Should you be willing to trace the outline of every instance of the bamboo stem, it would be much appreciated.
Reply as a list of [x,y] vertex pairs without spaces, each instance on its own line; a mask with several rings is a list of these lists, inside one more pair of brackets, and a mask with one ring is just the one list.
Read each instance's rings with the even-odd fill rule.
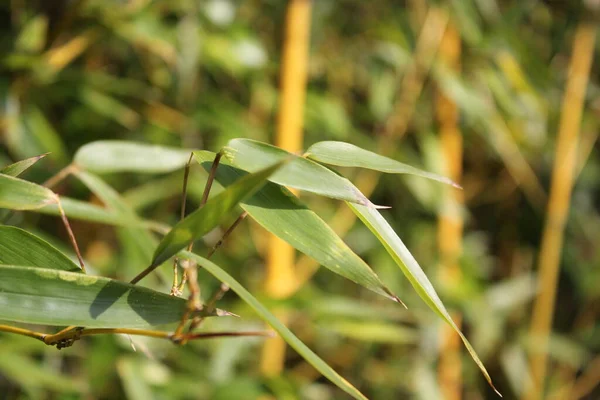
[[22,335],[25,336],[37,339],[41,341],[44,341],[45,334],[21,328],[5,325],[0,325],[0,330],[1,332],[5,332]]
[[181,337],[169,332],[140,329],[122,328],[92,328],[82,329],[76,334],[67,328],[53,335],[33,331],[21,328],[5,325],[0,325],[0,331],[17,334],[37,339],[49,345],[53,345],[63,340],[73,340],[74,336],[78,339],[82,336],[86,336],[106,334],[123,334],[168,339],[178,344],[183,337],[186,341],[198,339],[206,339],[224,337],[243,337],[252,336],[273,337],[273,332],[267,331],[229,332],[231,331],[217,332],[210,332],[187,334]]
[[564,229],[567,221],[574,176],[577,164],[577,150],[586,89],[591,66],[596,34],[596,25],[584,22],[579,25],[575,34],[567,84],[563,99],[559,129],[546,220],[542,237],[539,260],[539,292],[534,304],[530,334],[530,339],[536,341],[536,349],[541,349],[531,354],[530,363],[532,381],[525,393],[524,400],[537,400],[542,398],[544,391],[544,384],[547,372],[547,350],[555,304],[557,280],[564,237]]
[[[312,5],[312,0],[289,0],[287,8],[285,23],[285,39],[282,58],[280,107],[277,124],[277,133],[275,139],[275,145],[294,153],[301,151],[303,147],[303,119],[306,94],[310,29]],[[295,250],[284,241],[271,234],[269,241],[267,256],[267,272],[265,289],[269,296],[276,298],[284,298],[292,294],[296,286],[294,269],[295,257]],[[265,342],[261,365],[261,371],[268,376],[278,375],[283,368],[285,353],[285,344],[279,336]]]
[[[459,259],[462,249],[463,220],[461,210],[464,203],[463,191],[455,188],[448,187],[444,196],[439,216],[438,229],[438,243],[440,255],[440,264],[439,269],[440,281],[445,283],[450,290],[455,290],[460,280],[461,272],[459,265]],[[455,182],[460,183],[462,178],[463,140],[458,126],[459,112],[457,105],[449,98],[438,90],[435,103],[436,113],[440,128],[440,138],[441,148],[445,165],[445,174]],[[448,400],[460,400],[462,396],[461,362],[460,357],[461,341],[459,335],[449,325],[444,325],[441,330],[442,342],[438,372],[438,377],[443,397]],[[459,33],[453,26],[449,26],[442,40],[439,53],[441,62],[454,71],[459,69],[461,46]],[[453,312],[452,319],[460,326],[461,315]]]

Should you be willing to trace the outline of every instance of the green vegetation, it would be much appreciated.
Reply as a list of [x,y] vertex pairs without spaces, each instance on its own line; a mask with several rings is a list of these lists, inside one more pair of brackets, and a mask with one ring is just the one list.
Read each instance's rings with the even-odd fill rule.
[[[302,152],[293,154],[272,145],[282,98],[280,84],[286,22],[286,2],[214,0],[201,1],[10,1],[0,5],[0,292],[0,393],[7,399],[148,398],[199,399],[333,399],[350,397],[375,399],[498,398],[491,383],[507,398],[594,398],[599,395],[597,338],[600,254],[597,249],[600,160],[598,150],[596,2],[480,1],[312,1]],[[265,267],[272,233],[297,250],[292,276],[285,282],[272,281]],[[274,356],[265,346],[272,334],[282,337],[288,347]],[[265,365],[279,357],[284,369],[274,375]],[[284,295],[274,295],[271,285],[281,284]]]

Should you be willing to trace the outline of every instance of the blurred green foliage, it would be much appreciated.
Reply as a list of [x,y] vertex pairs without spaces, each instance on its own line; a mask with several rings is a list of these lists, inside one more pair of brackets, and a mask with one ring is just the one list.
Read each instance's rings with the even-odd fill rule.
[[[435,61],[428,73],[403,139],[397,143],[393,158],[443,174],[433,99],[439,88],[459,106],[464,144],[465,235],[460,265],[463,275],[457,288],[436,280],[439,186],[430,181],[384,176],[370,200],[393,207],[386,215],[438,288],[445,303],[463,314],[463,328],[507,399],[520,396],[526,377],[526,350],[536,344],[527,339],[531,301],[535,293],[535,270],[562,96],[574,29],[581,20],[597,17],[581,2],[522,0],[406,1],[318,0],[313,3],[309,81],[305,118],[306,147],[320,140],[342,140],[376,151],[381,128],[394,111],[402,80],[411,63],[428,7],[445,7],[462,40],[461,71],[457,75]],[[215,151],[235,136],[269,141],[275,125],[285,1],[167,0],[13,0],[0,3],[0,166],[50,151],[24,177],[40,183],[66,165],[81,145],[100,139],[121,139]],[[289,350],[284,375],[265,380],[258,372],[261,339],[226,339],[192,343],[180,348],[159,340],[121,337],[88,338],[61,352],[27,338],[2,334],[0,340],[0,397],[10,399],[149,398],[190,399],[335,399],[343,395]],[[291,310],[290,328],[336,370],[372,399],[433,399],[440,395],[435,371],[439,354],[441,321],[423,304],[366,227],[357,225],[344,239],[410,307],[405,311],[335,275],[320,270],[291,300],[264,302]],[[577,381],[600,351],[600,252],[596,246],[600,231],[599,77],[597,61],[593,66],[583,118],[579,173],[566,232],[550,352],[549,393]],[[131,277],[143,268],[142,243],[152,239],[135,228],[117,228],[75,221],[74,228],[89,265],[101,274],[118,278]],[[178,218],[181,172],[153,178],[133,174],[105,176],[144,217],[173,224]],[[244,224],[214,258],[256,295],[262,293],[264,237],[254,224]],[[69,253],[66,237],[56,217],[28,213],[8,214],[6,222],[29,229]],[[260,329],[253,313],[231,293],[221,306],[243,316],[241,320],[216,319],[206,322],[206,329]],[[476,368],[463,351],[464,395],[470,399],[495,398]],[[70,179],[58,191],[72,197],[96,201],[81,185]],[[307,198],[325,220],[340,206],[336,201]],[[204,175],[192,170],[192,205],[199,202]],[[200,271],[202,293],[210,293],[219,283]],[[157,279],[149,284],[168,292],[168,283]],[[535,180],[527,178],[522,161],[533,169]],[[591,385],[589,399],[600,396],[600,389]]]

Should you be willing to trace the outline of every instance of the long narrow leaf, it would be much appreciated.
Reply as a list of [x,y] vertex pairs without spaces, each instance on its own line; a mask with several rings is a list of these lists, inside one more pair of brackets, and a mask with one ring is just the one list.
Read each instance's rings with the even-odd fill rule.
[[7,265],[20,265],[61,270],[75,272],[80,272],[81,268],[70,260],[67,256],[62,253],[57,249],[42,239],[24,230],[13,226],[0,226],[0,264]]
[[9,165],[4,167],[0,170],[0,174],[3,174],[15,177],[19,176],[22,173],[48,154],[41,154],[41,155],[25,159]]
[[469,342],[456,325],[452,319],[431,283],[418,263],[404,244],[388,223],[377,210],[354,204],[349,202],[347,203],[357,215],[380,241],[394,260],[398,265],[416,291],[429,307],[443,319],[458,333],[471,356],[480,369],[483,374],[490,385],[498,394],[500,394],[495,388],[485,367]]
[[381,172],[399,174],[406,174],[418,176],[434,180],[457,187],[461,187],[449,178],[425,171],[419,169],[384,156],[369,151],[348,143],[335,141],[323,141],[313,145],[305,152],[305,157],[326,164],[344,167],[356,167],[376,170]]
[[58,196],[48,189],[42,186],[17,178],[8,175],[0,174],[0,208],[5,208],[15,210],[32,210],[40,208],[50,204],[54,204],[58,202]]
[[252,195],[265,184],[267,179],[282,166],[282,161],[253,174],[249,174],[235,182],[226,190],[209,200],[204,206],[192,213],[177,224],[163,239],[159,244],[153,256],[152,266],[158,265],[177,253],[191,242],[207,233],[218,225],[222,219],[237,207],[240,201]]
[[[141,220],[119,212],[95,205],[91,203],[82,201],[76,199],[60,196],[61,204],[68,218],[76,219],[108,225],[128,227],[160,227],[167,230],[167,225],[162,226],[160,223],[153,221]],[[59,211],[57,205],[49,205],[36,210],[40,213],[52,215],[59,215]]]
[[[139,328],[179,322],[186,308],[186,300],[141,287],[111,279],[58,270],[33,267],[0,265],[0,320],[57,326],[72,325],[76,326],[117,328],[122,327]],[[222,311],[217,311],[215,315],[227,315]]]
[[[127,270],[137,270],[142,267],[146,267],[152,260],[153,252],[159,242],[146,229],[126,226],[118,229],[118,233],[120,242],[123,247],[124,258],[127,263]],[[75,172],[75,176],[100,198],[107,208],[121,215],[125,218],[140,221],[140,219],[130,206],[123,200],[119,193],[98,176],[89,172],[80,170]],[[171,277],[166,275],[164,271],[158,269],[158,273],[162,275],[163,280],[168,281]]]
[[83,146],[75,154],[74,161],[77,165],[89,171],[97,173],[122,172],[153,173],[166,173],[183,167],[190,157],[191,151],[147,144],[123,141],[96,141]]
[[[295,248],[313,258],[328,269],[373,291],[394,300],[398,301],[397,297],[382,283],[378,277],[364,261],[350,249],[320,217],[301,203],[294,195],[282,186],[272,183],[267,183],[253,196],[243,201],[240,205],[249,215],[263,227]],[[217,170],[216,181],[226,188],[246,173],[223,162]],[[210,168],[210,162],[214,157],[214,153],[201,151],[194,153],[194,158],[206,168]]]
[[336,372],[301,341],[284,325],[263,305],[238,282],[226,272],[218,266],[208,260],[190,252],[181,252],[180,254],[187,258],[191,259],[219,280],[227,285],[244,301],[288,343],[293,348],[308,362],[324,376],[341,389],[356,399],[367,399],[362,393]]
[[[352,202],[363,205],[374,206],[349,180],[338,175],[324,166],[302,157],[295,156],[291,162],[271,177],[270,181],[282,185],[328,197]],[[225,158],[230,161],[232,165],[249,172],[254,172],[273,163],[292,156],[292,154],[280,148],[256,141],[247,139],[234,139],[223,149]]]

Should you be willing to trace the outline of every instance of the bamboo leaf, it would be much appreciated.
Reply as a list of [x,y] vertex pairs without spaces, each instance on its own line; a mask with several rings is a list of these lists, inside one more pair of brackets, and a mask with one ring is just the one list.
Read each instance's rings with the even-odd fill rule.
[[296,156],[280,148],[256,141],[247,139],[232,139],[223,150],[225,158],[230,161],[232,165],[248,172],[254,172],[266,166],[291,156],[293,156],[293,160],[270,178],[271,182],[328,197],[352,202],[363,205],[372,206],[374,205],[347,179],[338,175],[327,168],[315,162],[302,157]]
[[[118,230],[124,250],[127,255],[128,269],[133,269],[142,266],[147,266],[152,259],[153,251],[156,247],[158,242],[146,229],[126,226]],[[110,211],[114,211],[124,218],[140,222],[140,218],[112,187],[105,182],[97,175],[84,171],[78,170],[73,174],[96,195],[100,198]]]
[[[154,221],[142,220],[117,212],[113,210],[95,205],[94,204],[67,197],[61,196],[61,204],[67,217],[91,222],[109,225],[127,227],[143,227],[156,229],[169,230],[168,225],[164,225]],[[35,211],[43,214],[54,215],[59,215],[58,205],[52,204],[41,208]]]
[[20,265],[76,272],[80,272],[81,268],[70,260],[69,258],[47,242],[36,236],[22,229],[11,226],[0,226],[0,264],[9,265]]
[[288,343],[293,348],[309,363],[324,376],[341,389],[356,399],[361,399],[366,400],[366,397],[357,389],[345,379],[336,372],[325,362],[311,350],[286,327],[263,305],[237,281],[221,268],[208,260],[190,252],[180,252],[183,257],[191,259],[219,280],[227,285],[244,301]]
[[[55,391],[61,393],[78,393],[83,396],[89,389],[84,378],[76,377],[66,376],[56,369],[11,349],[13,351],[3,351],[0,360],[0,373],[10,379],[22,385],[27,391],[36,390]],[[43,396],[38,397],[43,399]]]
[[33,165],[38,161],[46,156],[48,153],[25,159],[9,165],[4,167],[0,170],[0,174],[3,174],[15,177],[19,176],[22,173]]
[[403,345],[415,343],[419,341],[419,335],[416,329],[395,323],[376,321],[335,320],[328,319],[321,324],[321,328],[351,339],[373,343],[403,344]]
[[373,152],[369,151],[348,143],[335,141],[323,141],[312,145],[306,152],[304,156],[315,161],[326,164],[344,167],[356,167],[369,169],[387,173],[415,175],[447,184],[460,188],[460,186],[447,177],[425,171],[419,169]]
[[53,204],[58,202],[58,196],[48,189],[42,186],[17,178],[7,175],[0,174],[0,208],[5,208],[15,210],[29,210],[38,209],[49,204]]
[[268,178],[284,164],[279,162],[253,174],[249,174],[235,182],[226,190],[209,200],[205,205],[189,215],[177,224],[173,228],[163,239],[159,244],[153,256],[152,266],[158,265],[177,253],[191,242],[207,233],[218,225],[225,216],[235,209],[242,200],[250,196],[263,186]]
[[[182,317],[186,307],[186,300],[141,287],[111,279],[52,269],[22,266],[0,265],[0,320],[56,326],[76,326],[117,328],[121,327],[140,328],[178,322]],[[213,315],[227,315],[222,310]]]
[[466,348],[492,388],[500,395],[500,393],[496,390],[486,369],[473,348],[469,342],[456,325],[452,319],[431,283],[419,265],[410,252],[389,224],[381,215],[377,210],[348,202],[347,203],[358,216],[380,241],[402,271],[416,291],[429,307],[452,327],[461,338]]
[[[279,185],[272,183],[267,183],[255,194],[239,205],[256,221],[267,230],[285,241],[298,250],[313,258],[328,269],[373,291],[394,300],[399,301],[397,297],[382,283],[378,277],[364,261],[350,249],[320,217],[301,203],[290,191]],[[216,181],[226,187],[247,173],[229,165],[223,160],[216,172]],[[206,169],[210,168],[214,153],[204,151],[194,152],[195,159]]]
[[85,170],[97,173],[126,172],[149,173],[163,173],[170,172],[183,167],[190,157],[191,151],[147,144],[123,141],[96,141],[83,146],[75,153],[74,162]]

